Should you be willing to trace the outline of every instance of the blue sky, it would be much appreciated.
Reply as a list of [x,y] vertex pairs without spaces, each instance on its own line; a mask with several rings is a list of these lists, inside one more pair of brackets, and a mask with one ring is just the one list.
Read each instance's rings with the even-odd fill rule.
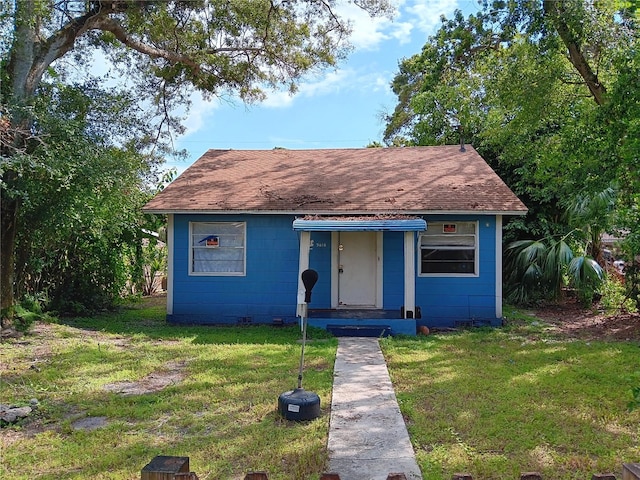
[[360,148],[373,141],[381,141],[384,125],[380,117],[394,108],[396,99],[390,88],[390,83],[397,71],[400,60],[419,52],[429,36],[439,27],[441,15],[451,17],[456,8],[468,13],[478,11],[477,0],[396,0],[396,16],[392,19],[383,18],[373,19],[353,5],[342,9],[341,14],[351,19],[353,26],[352,42],[354,49],[347,59],[334,68],[304,79],[294,97],[285,92],[271,92],[262,104],[246,105],[239,100],[214,100],[206,102],[197,97],[185,121],[186,133],[176,139],[176,148],[188,150],[188,161],[166,165],[182,171],[209,149],[271,149],[277,147],[292,149],[331,148]]

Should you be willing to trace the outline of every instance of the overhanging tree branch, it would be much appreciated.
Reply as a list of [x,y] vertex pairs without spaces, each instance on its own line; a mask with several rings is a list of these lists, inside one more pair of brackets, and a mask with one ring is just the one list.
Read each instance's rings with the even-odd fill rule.
[[571,30],[566,20],[567,14],[564,8],[564,4],[562,0],[544,0],[543,5],[544,13],[550,18],[560,37],[568,50],[570,61],[583,79],[595,101],[600,105],[604,104],[605,100],[606,89],[599,79],[597,74],[593,70],[582,51],[580,47],[580,43]]
[[[43,42],[34,42],[33,60],[25,82],[24,81],[25,88],[23,94],[26,97],[30,97],[35,91],[42,78],[43,74],[46,70],[56,59],[60,58],[73,49],[76,39],[91,28],[92,22],[109,13],[105,11],[90,10],[81,16],[72,19],[53,35]],[[33,34],[33,38],[35,38],[35,34],[30,27],[25,27]]]
[[160,58],[164,59],[173,64],[177,63],[181,63],[191,68],[194,74],[200,73],[200,65],[190,57],[179,53],[157,48],[151,45],[139,41],[130,36],[122,26],[118,22],[111,18],[105,17],[101,17],[95,21],[93,28],[112,33],[122,44],[138,52],[155,59]]

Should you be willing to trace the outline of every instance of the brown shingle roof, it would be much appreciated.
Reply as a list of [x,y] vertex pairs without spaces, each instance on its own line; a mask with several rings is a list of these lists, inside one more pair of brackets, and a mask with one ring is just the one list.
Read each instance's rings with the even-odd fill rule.
[[206,212],[217,213],[250,212],[337,213],[387,213],[488,212],[525,214],[526,207],[470,145],[463,152],[456,146],[384,148],[297,150],[209,150],[145,206],[144,211],[152,213]]

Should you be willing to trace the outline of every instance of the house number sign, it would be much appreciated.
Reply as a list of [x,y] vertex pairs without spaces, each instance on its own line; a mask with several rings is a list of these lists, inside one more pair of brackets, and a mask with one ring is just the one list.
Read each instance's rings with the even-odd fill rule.
[[312,239],[311,238],[310,244],[310,248],[315,248],[313,247],[321,248],[325,248],[327,247],[327,243],[325,242],[317,242]]

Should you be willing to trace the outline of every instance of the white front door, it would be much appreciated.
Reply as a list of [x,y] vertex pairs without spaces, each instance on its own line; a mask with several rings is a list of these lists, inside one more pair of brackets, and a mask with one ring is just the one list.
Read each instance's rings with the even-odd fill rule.
[[379,307],[379,269],[381,262],[379,257],[378,232],[338,232],[338,253],[337,257],[338,265],[338,306],[342,307],[363,308],[372,308]]

